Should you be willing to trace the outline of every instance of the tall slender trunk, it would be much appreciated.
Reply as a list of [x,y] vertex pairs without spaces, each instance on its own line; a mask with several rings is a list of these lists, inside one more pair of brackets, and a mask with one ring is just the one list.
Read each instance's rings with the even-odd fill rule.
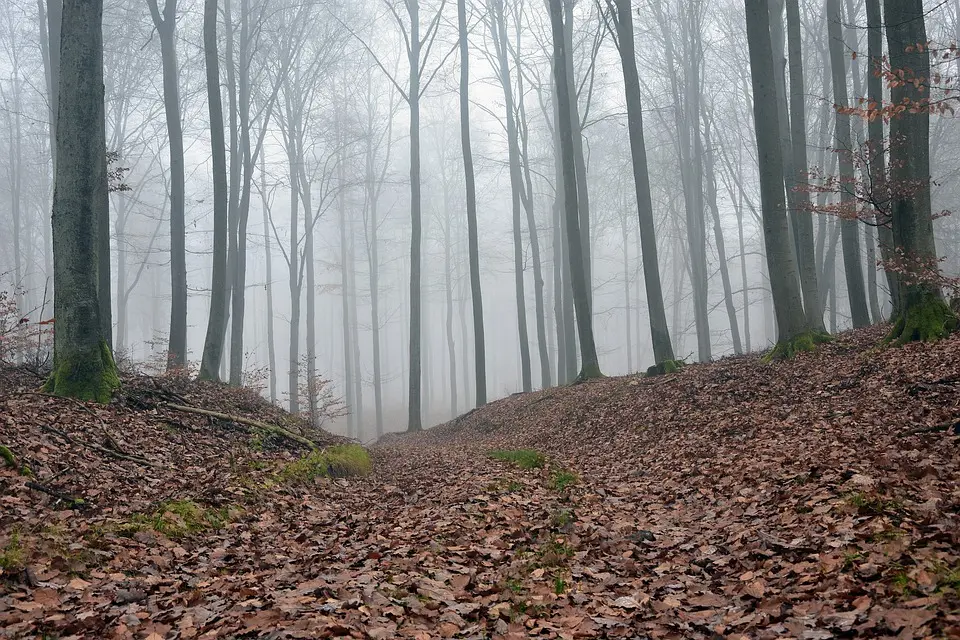
[[219,371],[226,331],[227,270],[228,194],[225,139],[220,87],[219,58],[217,47],[217,0],[205,0],[204,7],[203,30],[207,91],[211,141],[214,187],[213,260],[210,309],[200,372],[201,379],[219,381]]
[[169,144],[170,198],[171,293],[172,297],[168,354],[168,366],[181,367],[186,364],[187,346],[187,291],[185,237],[185,184],[184,149],[178,80],[179,72],[176,50],[176,0],[166,0],[161,14],[156,0],[148,0],[151,15],[160,40],[162,67],[164,106]]
[[590,294],[585,263],[587,258],[584,254],[580,226],[573,123],[572,91],[569,82],[568,56],[565,51],[566,47],[564,29],[562,0],[549,0],[554,50],[554,73],[557,85],[558,116],[557,121],[561,146],[561,157],[563,170],[564,200],[567,226],[568,248],[570,255],[570,269],[578,333],[580,341],[581,367],[578,379],[602,377],[593,334]]
[[410,44],[408,49],[409,73],[408,101],[410,112],[410,165],[411,213],[410,288],[409,372],[408,415],[408,431],[418,431],[422,429],[421,403],[421,309],[422,218],[420,112],[421,80],[420,76],[421,48],[419,17],[419,0],[407,0],[406,4],[410,20]]
[[449,364],[448,377],[450,396],[450,418],[458,416],[458,401],[456,351],[453,326],[453,270],[451,256],[451,223],[452,217],[448,184],[445,178],[443,183],[444,219],[443,223],[444,239],[445,317],[445,330]]
[[497,51],[499,79],[504,96],[509,161],[514,259],[514,272],[516,309],[518,329],[522,389],[525,393],[532,391],[532,379],[528,330],[526,316],[526,299],[524,281],[524,262],[521,225],[521,200],[522,178],[520,166],[520,155],[514,111],[513,92],[507,54],[508,43],[503,14],[502,0],[491,0],[490,30]]
[[835,110],[835,143],[840,169],[841,191],[841,210],[846,217],[841,219],[841,239],[848,296],[854,328],[870,325],[862,266],[859,238],[858,221],[850,218],[857,207],[855,195],[848,186],[854,182],[853,150],[850,125],[850,116],[840,111],[848,105],[844,43],[842,29],[842,12],[839,0],[827,0],[827,13],[829,48],[831,63]]
[[[866,0],[868,36],[868,55],[870,66],[867,76],[868,100],[872,108],[880,108],[883,103],[883,79],[876,69],[883,64],[883,47],[882,16],[880,0]],[[884,146],[884,125],[883,118],[870,118],[868,125],[870,178],[872,190],[882,195],[887,175]],[[886,263],[892,260],[894,253],[894,244],[889,211],[885,211],[875,208],[875,217],[878,228],[878,242],[882,260]],[[893,309],[892,316],[896,316],[899,310],[899,281],[897,273],[894,269],[886,267],[884,269]]]
[[808,328],[804,315],[797,268],[789,238],[789,225],[786,215],[787,206],[783,185],[783,167],[778,114],[776,85],[772,68],[774,63],[767,0],[745,0],[747,29],[754,102],[754,115],[760,172],[763,228],[769,274],[779,341],[787,341],[797,337]]
[[734,351],[737,355],[742,354],[743,350],[730,278],[717,195],[718,189],[714,168],[715,162],[710,134],[710,120],[705,113],[703,119],[706,154],[704,162],[708,201],[713,220],[714,237],[718,255],[719,266],[724,294],[724,298]]
[[470,128],[469,69],[469,48],[466,12],[466,0],[458,0],[458,20],[460,64],[460,105],[461,147],[463,156],[466,196],[466,204],[471,291],[474,337],[474,357],[476,394],[475,405],[480,406],[487,403],[487,396],[484,329],[478,241],[476,192]]
[[644,135],[641,96],[638,70],[636,62],[633,20],[630,0],[616,0],[616,25],[625,89],[633,178],[637,204],[640,247],[647,301],[649,322],[655,363],[675,360],[667,322],[661,282],[653,207]]
[[269,385],[271,403],[277,403],[277,383],[276,350],[274,319],[272,244],[269,220],[270,219],[269,204],[266,185],[265,156],[261,155],[260,162],[260,181],[261,207],[263,219],[263,231],[265,258],[266,294],[267,345],[268,351]]
[[790,124],[793,176],[791,182],[793,189],[793,217],[796,239],[798,266],[805,313],[809,327],[815,331],[824,331],[817,272],[812,215],[809,211],[809,197],[802,187],[808,180],[805,100],[806,96],[802,62],[802,41],[798,0],[786,0],[786,14],[790,77]]

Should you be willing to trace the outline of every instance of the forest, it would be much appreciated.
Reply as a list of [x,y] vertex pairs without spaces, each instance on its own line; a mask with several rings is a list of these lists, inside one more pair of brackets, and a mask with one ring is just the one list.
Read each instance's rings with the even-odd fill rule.
[[960,224],[951,212],[959,195],[960,0],[26,0],[6,0],[0,16],[0,638],[716,638],[953,637],[960,634]]

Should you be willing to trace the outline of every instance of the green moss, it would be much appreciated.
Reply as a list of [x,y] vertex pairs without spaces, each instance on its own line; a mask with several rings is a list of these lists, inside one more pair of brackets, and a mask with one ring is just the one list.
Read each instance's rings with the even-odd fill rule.
[[241,510],[235,507],[225,507],[217,509],[204,507],[191,500],[178,500],[162,503],[153,511],[147,514],[134,514],[129,521],[119,526],[117,531],[122,535],[132,536],[136,532],[151,530],[162,534],[171,539],[179,539],[194,534],[221,529],[232,520]]
[[646,377],[653,377],[671,374],[678,372],[687,364],[682,360],[666,360],[649,367],[646,372]]
[[284,482],[291,483],[309,483],[319,477],[330,477],[339,478],[368,476],[372,470],[372,463],[368,453],[362,446],[353,444],[331,446],[323,450],[314,452],[287,465],[279,472],[279,479]]
[[958,318],[945,301],[937,295],[931,294],[922,295],[919,300],[906,306],[898,315],[893,328],[887,337],[885,342],[901,345],[911,342],[920,341],[927,342],[939,340],[944,338],[958,329]]
[[575,520],[575,515],[573,511],[569,509],[560,509],[552,514],[551,519],[551,527],[557,530],[561,530],[566,528],[573,524]]
[[577,475],[571,472],[561,469],[556,469],[551,473],[549,485],[551,489],[560,492],[562,492],[569,487],[575,485],[578,479]]
[[110,401],[114,392],[120,387],[119,375],[109,347],[104,339],[99,342],[99,353],[85,359],[80,352],[76,352],[73,357],[67,357],[56,362],[54,370],[44,385],[44,390],[55,395],[106,404]]
[[7,447],[3,445],[0,445],[0,457],[3,461],[5,466],[9,468],[15,468],[18,466],[17,463],[16,458],[11,450]]
[[542,468],[546,461],[545,456],[537,451],[526,449],[519,449],[517,450],[494,450],[487,453],[488,457],[498,460],[515,464],[523,469],[527,469]]
[[8,542],[0,553],[0,573],[15,573],[22,570],[25,565],[26,555],[23,547],[21,543],[19,532],[13,532]]
[[774,348],[763,357],[764,362],[768,362],[790,360],[796,357],[799,353],[813,351],[820,344],[831,342],[833,338],[828,333],[811,331],[777,343]]

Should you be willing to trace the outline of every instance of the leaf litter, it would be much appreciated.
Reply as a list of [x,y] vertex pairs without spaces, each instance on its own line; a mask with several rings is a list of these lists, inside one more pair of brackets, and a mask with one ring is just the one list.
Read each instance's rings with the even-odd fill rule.
[[[39,382],[21,371],[0,372],[0,442],[15,455],[15,464],[0,464],[0,636],[19,638],[619,638],[915,638],[960,636],[960,496],[957,424],[960,419],[960,340],[877,350],[883,327],[848,333],[792,362],[765,365],[755,356],[728,358],[659,378],[621,377],[505,398],[424,433],[389,437],[371,449],[375,471],[367,478],[319,478],[307,484],[283,482],[283,467],[308,453],[296,442],[260,435],[241,424],[168,410],[166,400],[296,428],[282,411],[239,391],[175,380],[127,379],[124,397],[104,408],[29,393]],[[546,457],[543,467],[525,468],[490,456],[491,452],[536,451]],[[342,440],[315,430],[308,436],[324,448]],[[125,452],[130,459],[118,458],[77,442]],[[576,480],[557,483],[558,473]]]

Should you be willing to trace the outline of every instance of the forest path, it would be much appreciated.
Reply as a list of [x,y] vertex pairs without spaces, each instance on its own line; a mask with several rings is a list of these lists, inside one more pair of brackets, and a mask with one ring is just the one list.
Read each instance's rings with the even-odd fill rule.
[[[62,405],[43,398],[46,414],[12,396],[0,402],[17,411],[5,441],[44,478],[61,473],[63,488],[96,504],[74,511],[29,489],[27,479],[0,467],[0,637],[82,638],[523,638],[632,637],[707,638],[952,637],[960,632],[960,455],[954,426],[960,415],[960,340],[876,351],[883,328],[849,334],[794,362],[766,366],[755,357],[733,358],[657,379],[623,377],[506,398],[427,432],[388,438],[372,448],[374,472],[370,477],[291,484],[281,482],[290,452],[251,451],[245,433],[187,421],[173,428],[148,413],[92,408],[100,423],[65,403],[56,422],[75,439],[90,441],[106,427],[124,448],[158,462],[156,467],[103,459],[82,448],[69,448],[38,426]],[[527,468],[489,456],[492,451],[533,450],[544,456],[544,465]]]

